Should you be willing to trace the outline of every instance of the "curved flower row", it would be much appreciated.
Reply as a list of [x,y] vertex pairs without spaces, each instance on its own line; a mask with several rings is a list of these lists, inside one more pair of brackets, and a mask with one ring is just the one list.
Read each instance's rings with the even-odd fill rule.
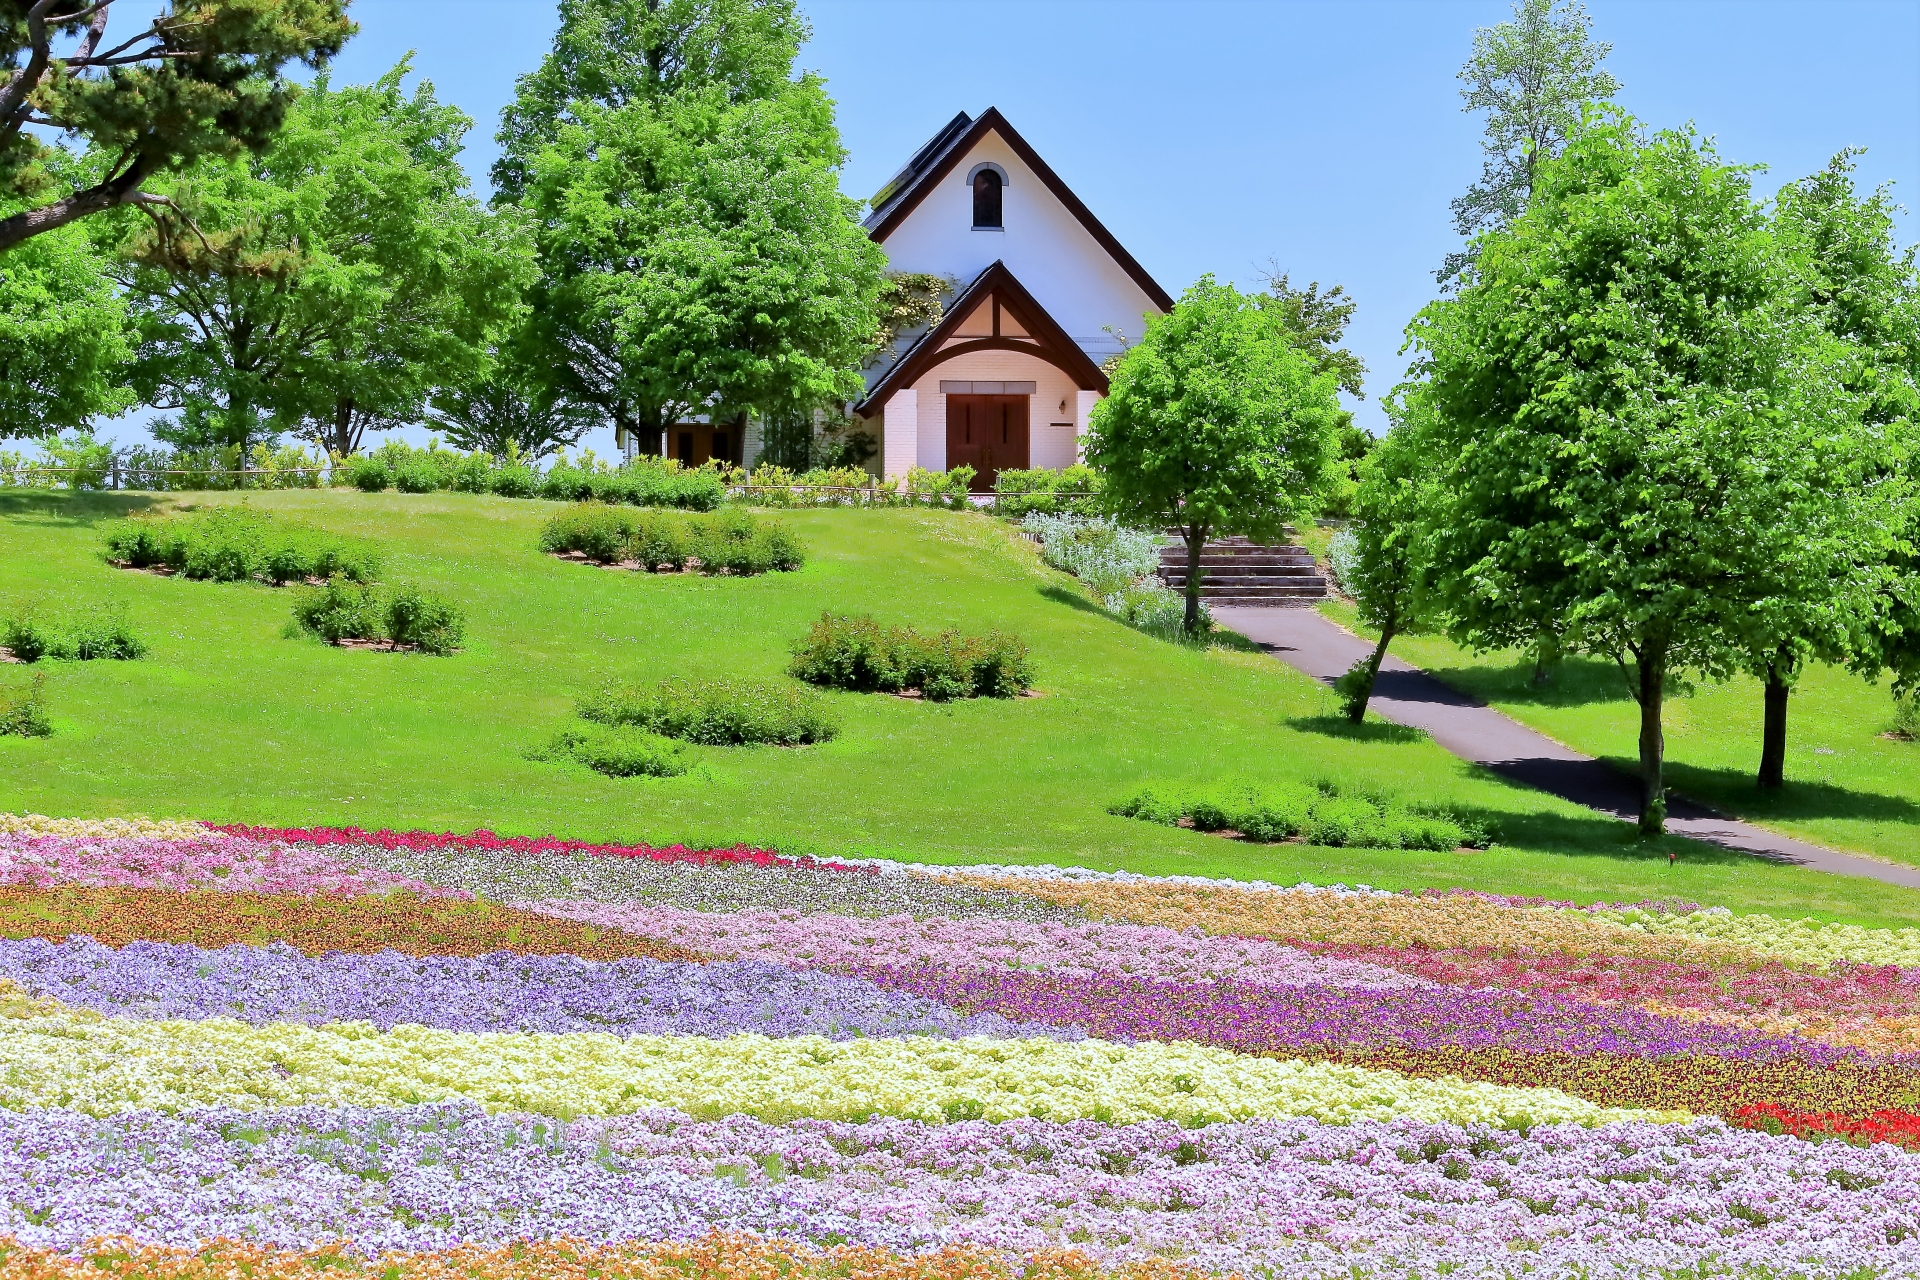
[[34,814],[21,815],[0,813],[0,835],[35,837],[51,836],[75,839],[155,839],[197,842],[210,838],[209,828],[203,823],[138,818],[100,819],[55,818]]
[[1790,920],[1763,914],[1735,915],[1720,907],[1679,914],[1630,909],[1611,909],[1586,914],[1634,932],[1734,946],[1803,965],[1822,967],[1839,963],[1920,967],[1920,928],[1885,929],[1816,921],[1809,918]]
[[1069,1035],[1040,1025],[1019,1025],[993,1014],[961,1015],[930,999],[845,976],[748,960],[704,964],[633,958],[598,964],[573,957],[495,952],[477,957],[411,957],[395,952],[309,956],[287,946],[207,948],[138,941],[113,949],[91,940],[0,940],[0,974],[29,994],[108,1015],[149,1019],[234,1018],[250,1024],[365,1022],[385,1030],[407,1023],[456,1031],[596,1032],[724,1036],[749,1029],[773,1036],[811,1034],[839,1040],[862,1035],[1002,1036]]
[[76,1014],[17,1018],[0,1022],[0,1107],[60,1107],[98,1115],[149,1109],[171,1112],[206,1106],[380,1105],[466,1098],[493,1110],[559,1115],[616,1115],[664,1105],[702,1116],[851,1119],[880,1115],[917,1119],[1093,1118],[1118,1123],[1161,1117],[1188,1124],[1299,1114],[1334,1123],[1398,1117],[1520,1125],[1560,1122],[1594,1123],[1655,1114],[1600,1107],[1557,1091],[1428,1079],[1332,1063],[1250,1058],[1191,1044],[1118,1045],[1099,1041],[781,1038],[745,1033],[718,1040],[679,1036],[455,1032],[404,1025],[384,1033],[364,1024],[250,1026],[230,1019],[154,1022]]
[[223,836],[202,830],[197,838],[0,834],[0,884],[31,886],[69,886],[305,894],[379,893],[400,890],[422,894],[469,896],[459,889],[439,889],[415,879],[360,866],[311,848],[299,848],[284,843]]
[[602,1245],[571,1239],[493,1246],[465,1245],[431,1252],[393,1252],[370,1258],[339,1241],[296,1251],[222,1238],[204,1246],[168,1247],[115,1239],[92,1240],[78,1256],[0,1242],[0,1272],[10,1280],[132,1280],[157,1276],[170,1280],[311,1280],[316,1274],[348,1280],[701,1280],[1195,1280],[1201,1273],[1165,1259],[1142,1260],[1106,1270],[1078,1250],[1046,1249],[1016,1260],[990,1250],[954,1246],[932,1254],[906,1255],[868,1247],[839,1245],[822,1249],[790,1241],[715,1235],[690,1242],[640,1239]]
[[853,870],[846,864],[802,858],[786,858],[773,851],[751,848],[745,845],[719,849],[692,849],[683,845],[663,846],[593,842],[546,837],[503,837],[483,828],[469,833],[379,830],[369,831],[356,827],[280,827],[209,823],[208,830],[258,840],[336,847],[367,847],[421,851],[432,850],[501,851],[516,853],[577,853],[647,859],[651,861],[722,865],[741,864],[752,866],[818,866],[839,870]]
[[1065,1238],[1107,1266],[1176,1256],[1210,1272],[1293,1277],[1678,1274],[1711,1256],[1726,1270],[1809,1276],[1912,1273],[1920,1263],[1920,1155],[1895,1148],[1803,1143],[1702,1120],[1685,1125],[1540,1126],[1527,1133],[1406,1121],[1329,1126],[1301,1119],[1224,1124],[1196,1131],[1160,1121],[1128,1125],[1030,1120],[942,1125],[897,1120],[771,1124],[740,1116],[702,1123],[668,1111],[560,1126],[528,1116],[491,1116],[468,1104],[198,1112],[172,1117],[141,1113],[101,1120],[70,1113],[0,1113],[0,1229],[42,1249],[83,1248],[84,1225],[173,1247],[234,1236],[300,1250],[346,1237],[364,1254],[578,1237],[595,1244],[637,1239],[698,1239],[715,1229],[919,1252],[959,1246],[1019,1257],[1042,1252]]
[[1390,989],[1435,985],[1428,980],[1362,961],[1321,957],[1263,939],[1190,934],[1162,927],[1094,922],[1052,922],[988,917],[916,919],[907,914],[870,918],[793,911],[720,913],[689,911],[670,906],[546,900],[518,902],[518,907],[672,942],[715,956],[755,957],[796,966],[918,966],[1029,969],[1088,977],[1128,975],[1189,984],[1231,979],[1262,986],[1314,985]]
[[208,948],[281,942],[308,953],[397,951],[409,955],[480,955],[500,951],[577,956],[601,960],[642,957],[666,960],[697,960],[705,958],[676,945],[481,901],[407,895],[312,896],[231,892],[182,893],[165,890],[65,888],[39,890],[0,886],[0,937],[60,939],[84,935],[112,947],[140,941],[170,942]]

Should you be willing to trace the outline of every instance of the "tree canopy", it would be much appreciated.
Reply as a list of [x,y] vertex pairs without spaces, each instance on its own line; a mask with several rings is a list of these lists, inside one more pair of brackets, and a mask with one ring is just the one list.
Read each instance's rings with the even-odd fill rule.
[[1664,822],[1662,707],[1668,684],[1688,672],[1720,677],[1742,664],[1745,621],[1783,563],[1819,575],[1806,530],[1829,527],[1818,494],[1824,474],[1858,465],[1855,404],[1834,375],[1845,363],[1788,302],[1793,280],[1744,170],[1721,162],[1709,143],[1689,131],[1646,135],[1620,112],[1599,112],[1576,130],[1560,159],[1539,166],[1532,205],[1508,228],[1482,235],[1478,265],[1456,297],[1429,305],[1409,328],[1423,398],[1432,411],[1432,460],[1442,503],[1432,520],[1436,580],[1457,638],[1480,649],[1526,644],[1550,629],[1570,648],[1607,656],[1622,664],[1641,707],[1642,826],[1657,831]]
[[119,375],[128,354],[125,310],[100,257],[80,228],[62,228],[22,244],[0,257],[0,437],[47,437],[68,428],[87,428],[95,417],[114,415],[132,406],[133,396],[122,388]]
[[[616,427],[652,439],[665,424],[695,412],[719,416],[809,413],[816,406],[853,397],[874,339],[885,257],[856,222],[857,205],[839,193],[838,171],[844,160],[831,103],[816,77],[788,78],[797,21],[788,5],[685,2],[649,8],[584,2],[566,11],[579,30],[564,26],[556,40],[555,68],[580,68],[583,31],[605,31],[609,14],[630,20],[617,28],[639,65],[651,60],[679,69],[671,76],[627,68],[614,102],[576,97],[554,119],[552,138],[505,177],[502,198],[515,199],[534,217],[542,275],[532,298],[537,334],[551,353],[561,392],[569,401],[595,406]],[[539,130],[513,131],[511,119],[549,119],[537,99],[510,119],[503,143],[523,148]],[[676,33],[670,58],[656,43],[661,31]],[[779,59],[783,75],[765,73]]]
[[[108,45],[110,19],[128,0],[0,0],[0,67],[11,72],[0,85],[0,201],[15,207],[0,220],[0,251],[88,215],[121,205],[152,203],[142,186],[157,173],[185,168],[203,157],[229,158],[266,148],[289,108],[295,87],[281,74],[289,62],[320,68],[355,31],[345,14],[347,0],[173,0],[132,37]],[[102,163],[84,185],[64,181],[47,144],[28,129],[33,125],[77,136]]]
[[512,317],[532,272],[530,244],[515,215],[492,216],[469,195],[456,157],[470,121],[422,82],[410,99],[401,87],[409,67],[404,61],[376,84],[335,89],[324,76],[298,99],[273,147],[258,155],[205,159],[189,173],[157,180],[156,189],[174,203],[124,240],[121,278],[139,337],[132,382],[146,404],[182,412],[155,434],[183,448],[240,448],[292,429],[344,454],[358,448],[364,432],[419,419],[433,388],[479,373],[492,330]]
[[1108,397],[1094,408],[1086,446],[1086,461],[1104,474],[1104,499],[1120,519],[1146,528],[1180,527],[1189,552],[1186,627],[1199,627],[1199,557],[1207,539],[1219,533],[1271,539],[1312,502],[1333,460],[1339,411],[1334,372],[1316,372],[1279,311],[1207,276],[1188,289],[1169,315],[1148,316],[1145,335],[1116,363]]
[[[1524,211],[1533,195],[1538,165],[1558,155],[1588,105],[1608,101],[1620,89],[1617,81],[1599,66],[1611,51],[1611,45],[1591,39],[1591,20],[1581,0],[1515,0],[1512,21],[1476,31],[1472,54],[1459,73],[1464,112],[1485,111],[1482,177],[1451,203],[1456,232],[1466,237],[1507,226]],[[1474,261],[1472,244],[1448,256],[1436,276],[1443,285],[1455,280]]]

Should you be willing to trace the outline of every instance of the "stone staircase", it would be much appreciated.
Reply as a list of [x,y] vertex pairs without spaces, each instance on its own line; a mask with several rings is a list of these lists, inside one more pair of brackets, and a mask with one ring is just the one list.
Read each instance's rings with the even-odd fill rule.
[[[1308,607],[1328,597],[1328,585],[1308,550],[1294,545],[1267,545],[1252,543],[1241,536],[1207,542],[1201,557],[1201,599],[1210,605],[1229,606]],[[1162,548],[1159,575],[1175,591],[1185,592],[1187,547],[1177,541]]]

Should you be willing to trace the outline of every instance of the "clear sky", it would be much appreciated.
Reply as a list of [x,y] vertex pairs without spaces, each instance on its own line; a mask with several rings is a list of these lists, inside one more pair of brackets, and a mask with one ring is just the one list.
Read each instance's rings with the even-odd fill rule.
[[[800,0],[814,30],[800,63],[826,77],[849,154],[844,189],[864,199],[954,112],[997,106],[1139,260],[1174,294],[1205,272],[1253,286],[1270,260],[1296,280],[1343,284],[1361,305],[1349,341],[1370,367],[1361,421],[1381,430],[1378,396],[1399,377],[1402,327],[1433,294],[1432,270],[1455,244],[1447,203],[1479,173],[1479,119],[1461,113],[1456,77],[1476,29],[1509,16],[1508,0],[1244,0],[1240,2],[1087,0]],[[1867,147],[1860,174],[1868,183],[1893,182],[1896,198],[1920,207],[1920,0],[1590,0],[1595,36],[1614,45],[1607,66],[1624,87],[1617,101],[1655,127],[1695,124],[1731,160],[1768,166],[1756,185],[1765,192],[1818,168],[1842,146]],[[546,50],[558,15],[547,0],[355,0],[352,11],[362,29],[337,66],[340,80],[369,80],[412,49],[420,72],[476,119],[466,162],[483,184],[500,109]],[[1901,242],[1920,240],[1920,219],[1902,217]]]

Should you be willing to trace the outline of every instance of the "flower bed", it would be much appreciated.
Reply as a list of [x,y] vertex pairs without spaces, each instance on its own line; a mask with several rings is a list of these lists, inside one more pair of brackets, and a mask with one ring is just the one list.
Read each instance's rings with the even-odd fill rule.
[[1469,893],[1400,894],[1039,868],[950,868],[476,834],[0,819],[0,1277],[382,1276],[904,1280],[1482,1277],[1907,1276],[1920,1270],[1920,934],[1747,917],[1688,902],[1582,905]]

